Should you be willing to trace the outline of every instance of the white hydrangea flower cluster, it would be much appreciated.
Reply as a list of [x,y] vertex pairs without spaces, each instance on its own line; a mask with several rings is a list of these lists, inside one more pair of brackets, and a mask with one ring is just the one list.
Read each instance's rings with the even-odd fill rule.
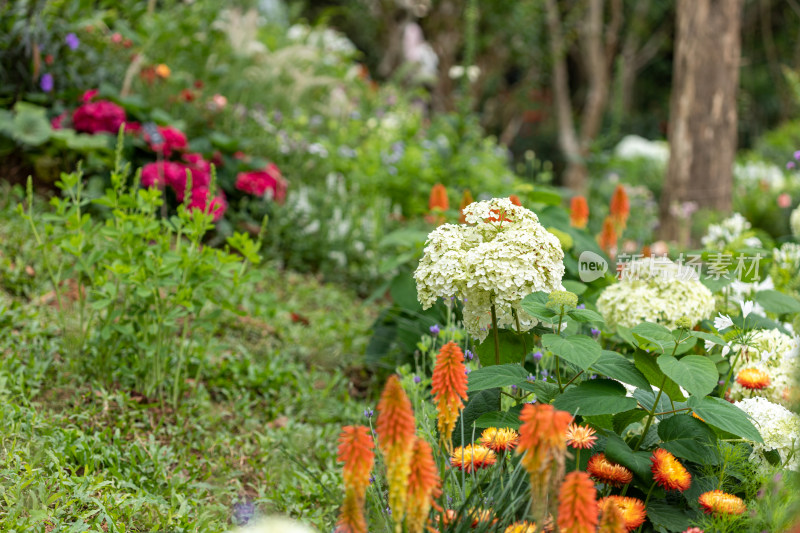
[[[709,225],[707,234],[700,239],[704,247],[722,250],[739,239],[747,232],[751,230],[752,225],[745,217],[738,213],[734,213],[732,216],[724,220],[719,224],[713,224]],[[745,246],[754,247],[761,247],[763,243],[756,237],[747,237],[742,242]]]
[[530,330],[539,322],[523,311],[519,303],[528,294],[539,291],[549,292],[562,289],[561,282],[564,272],[563,253],[558,239],[539,224],[536,214],[505,199],[496,198],[488,201],[475,202],[463,209],[467,225],[443,224],[429,234],[423,257],[414,275],[417,285],[418,299],[427,310],[439,298],[457,297],[464,302],[464,325],[470,334],[482,341],[486,338],[491,322],[491,305],[495,305],[499,327],[517,328],[515,313],[522,331]]
[[800,238],[800,205],[794,209],[790,216],[790,225],[792,233],[796,238]]
[[783,463],[791,456],[786,467],[795,471],[800,471],[800,417],[783,406],[775,404],[764,398],[758,397],[741,400],[733,404],[748,414],[759,431],[765,443],[753,443],[753,453],[749,459],[765,465],[766,461],[763,456],[764,451],[777,450]]
[[627,264],[619,282],[606,288],[597,301],[597,307],[610,327],[620,326],[631,328],[643,321],[659,323],[673,330],[677,326],[676,322],[684,316],[694,324],[710,316],[714,310],[714,299],[712,293],[699,281],[697,273],[694,269],[676,264],[665,258],[648,258],[632,261]]
[[773,249],[773,259],[775,264],[779,269],[796,272],[800,271],[800,244],[786,242],[779,249],[777,248]]
[[[730,398],[736,400],[748,397],[762,397],[779,404],[790,406],[795,398],[798,385],[796,380],[800,374],[800,338],[787,335],[776,329],[770,330],[757,330],[751,339],[750,344],[738,359],[734,368],[734,379],[730,391]],[[770,384],[765,388],[757,390],[748,390],[735,381],[735,377],[743,370],[749,368],[756,368],[766,373],[770,379]],[[742,345],[736,345],[732,348],[735,355],[742,349]]]

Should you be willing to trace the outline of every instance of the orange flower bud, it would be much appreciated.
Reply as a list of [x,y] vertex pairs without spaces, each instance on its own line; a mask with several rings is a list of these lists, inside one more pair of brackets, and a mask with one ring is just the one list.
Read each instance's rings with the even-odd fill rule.
[[571,226],[581,229],[586,227],[589,215],[589,209],[587,201],[584,196],[575,196],[571,199],[570,206],[570,220]]

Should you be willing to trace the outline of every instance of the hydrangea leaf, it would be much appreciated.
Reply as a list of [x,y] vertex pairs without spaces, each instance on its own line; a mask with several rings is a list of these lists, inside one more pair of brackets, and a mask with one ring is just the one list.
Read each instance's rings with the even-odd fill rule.
[[613,380],[599,379],[585,381],[559,395],[553,402],[555,408],[583,416],[614,414],[624,411],[635,409],[637,405],[637,400],[626,396],[626,390],[621,384]]
[[603,350],[601,356],[591,367],[593,371],[599,373],[627,384],[646,389],[651,386],[644,374],[636,368],[633,362],[617,352]]
[[716,387],[719,377],[715,364],[707,358],[699,355],[688,355],[678,359],[667,353],[657,358],[657,364],[664,374],[695,396],[704,396],[710,394]]
[[[645,376],[651,385],[659,386],[663,383],[662,389],[673,401],[685,401],[686,399],[675,382],[665,375],[659,367],[657,363],[657,358],[645,353],[638,352],[634,354],[634,360],[636,368]],[[650,391],[642,388],[646,392],[652,392]]]
[[751,441],[762,443],[763,440],[759,432],[743,410],[722,399],[714,397],[701,397],[691,396],[686,404],[701,418],[708,424]]
[[520,364],[505,364],[486,367],[471,371],[468,377],[468,394],[479,391],[493,388],[517,385],[526,382],[529,373]]
[[584,370],[588,370],[601,356],[601,347],[596,341],[585,335],[574,335],[566,338],[553,334],[546,334],[542,336],[542,344],[556,355]]

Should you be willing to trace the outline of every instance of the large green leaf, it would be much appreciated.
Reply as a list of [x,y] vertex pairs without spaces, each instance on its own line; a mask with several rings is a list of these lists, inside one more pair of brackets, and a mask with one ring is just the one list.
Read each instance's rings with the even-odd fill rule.
[[474,370],[468,375],[468,393],[471,393],[483,390],[520,384],[526,382],[528,372],[521,365],[515,364],[505,364],[485,367]]
[[687,332],[693,336],[700,339],[711,342],[718,345],[727,345],[726,341],[718,336],[710,333],[699,331],[691,331],[691,330]]
[[644,349],[653,348],[657,349],[662,352],[671,351],[674,346],[674,339],[670,330],[663,326],[658,324],[647,322],[643,322],[632,328],[631,333],[636,340],[640,348]]
[[675,382],[667,377],[659,367],[656,360],[657,358],[648,354],[637,352],[633,355],[636,368],[641,371],[651,385],[659,386],[663,383],[662,391],[675,401],[686,401],[678,386]]
[[638,402],[633,398],[626,397],[626,390],[621,384],[613,380],[599,379],[585,381],[566,391],[555,399],[553,403],[555,408],[584,416],[588,416],[608,414],[614,414],[636,408]]
[[486,428],[493,427],[504,428],[506,427],[518,430],[521,423],[519,417],[522,406],[515,406],[507,411],[498,411],[482,414],[475,422],[475,426],[481,428]]
[[543,380],[538,380],[532,383],[527,381],[519,385],[520,389],[525,391],[534,392],[536,396],[536,400],[541,403],[550,403],[559,393],[559,388],[557,384],[552,382],[548,382]]
[[613,428],[614,432],[621,435],[629,425],[640,421],[647,416],[647,412],[642,409],[635,409],[618,413],[613,418]]
[[664,441],[668,441],[680,439],[691,439],[701,443],[716,443],[717,437],[713,430],[706,424],[700,420],[688,414],[679,414],[665,419],[658,424],[658,435]]
[[[521,363],[526,353],[526,347],[533,347],[532,337],[527,343],[527,345],[523,344],[523,336],[508,330],[502,329],[498,331],[499,346],[500,364]],[[495,350],[493,334],[490,332],[489,336],[475,349],[482,366],[486,367],[491,366],[496,364],[495,355]]]
[[601,354],[601,347],[596,341],[585,335],[574,335],[566,338],[553,334],[546,334],[542,336],[542,344],[556,355],[584,370],[588,370],[599,358]]
[[452,437],[455,446],[459,446],[473,441],[474,436],[480,435],[481,431],[477,426],[473,427],[474,423],[484,414],[495,412],[500,410],[500,388],[479,391],[475,394],[471,395],[457,422],[453,432]]
[[525,312],[538,319],[547,322],[553,322],[554,318],[559,315],[545,306],[548,298],[547,294],[542,292],[536,292],[526,296],[522,301],[520,305]]
[[651,468],[650,453],[645,451],[640,451],[634,452],[620,436],[609,432],[605,450],[605,454],[610,461],[620,464],[628,468],[644,481],[646,482],[651,479]]
[[732,404],[722,399],[708,396],[704,397],[691,396],[686,404],[708,424],[748,440],[756,442],[764,442],[757,429],[749,419],[746,413]]
[[671,379],[695,396],[704,396],[710,394],[716,387],[719,377],[715,364],[707,358],[699,355],[688,355],[678,359],[666,353],[657,358],[657,363],[660,369]]
[[662,443],[660,447],[665,449],[677,457],[703,465],[715,465],[721,463],[715,445],[706,442],[700,443],[692,439],[686,438],[681,438]]
[[800,302],[788,295],[775,290],[763,290],[757,292],[755,296],[755,301],[761,305],[767,311],[779,314],[794,313],[800,313]]
[[641,388],[650,389],[650,384],[645,376],[635,367],[634,363],[629,360],[619,353],[611,351],[603,350],[601,356],[592,366],[592,370],[596,372],[634,386]]
[[649,519],[655,526],[659,526],[663,528],[667,531],[679,532],[688,529],[690,524],[689,517],[684,510],[677,506],[669,504],[666,500],[660,500],[653,498],[648,503],[646,512]]
[[604,324],[603,318],[598,312],[587,309],[575,309],[568,312],[568,316],[579,322],[583,322],[584,323],[588,322],[600,324]]
[[589,288],[586,284],[573,280],[562,280],[562,284],[564,288],[568,291],[573,293],[579,296],[585,292]]

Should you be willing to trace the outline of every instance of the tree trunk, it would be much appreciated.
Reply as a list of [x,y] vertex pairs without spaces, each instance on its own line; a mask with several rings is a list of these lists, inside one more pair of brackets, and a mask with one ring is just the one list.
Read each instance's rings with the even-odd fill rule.
[[732,170],[737,140],[737,114],[736,97],[739,81],[739,66],[741,51],[741,40],[740,36],[742,0],[678,0],[677,13],[676,47],[673,68],[673,86],[670,105],[669,138],[671,153],[660,203],[660,237],[666,240],[676,240],[687,222],[680,217],[684,202],[695,202],[698,207],[729,211],[731,207],[732,181]]

